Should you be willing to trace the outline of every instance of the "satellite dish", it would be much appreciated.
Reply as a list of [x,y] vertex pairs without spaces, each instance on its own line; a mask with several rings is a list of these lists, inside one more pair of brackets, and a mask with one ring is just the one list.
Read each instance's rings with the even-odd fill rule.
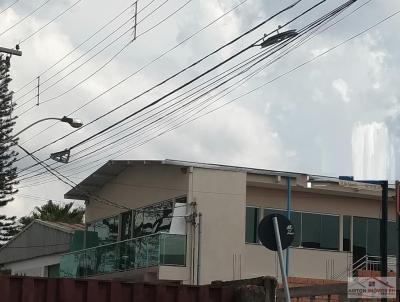
[[282,249],[288,248],[292,243],[294,239],[295,231],[294,227],[290,220],[284,216],[280,214],[272,214],[267,216],[262,219],[258,226],[258,233],[259,239],[263,245],[268,249],[274,251],[278,250],[275,234],[273,222],[273,218],[277,216],[278,225],[280,236],[281,241]]

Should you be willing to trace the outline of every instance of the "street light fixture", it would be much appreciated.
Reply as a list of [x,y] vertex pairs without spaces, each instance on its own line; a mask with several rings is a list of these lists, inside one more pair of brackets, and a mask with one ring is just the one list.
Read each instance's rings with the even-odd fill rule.
[[72,127],[75,128],[79,128],[83,126],[83,124],[80,119],[70,118],[69,118],[65,116],[61,118],[49,117],[51,118],[45,118],[37,121],[31,124],[20,131],[12,137],[7,141],[6,142],[10,141],[15,138],[23,132],[24,132],[33,126],[44,121],[51,120],[55,120],[67,123],[68,124]]
[[262,41],[261,44],[254,45],[257,46],[261,46],[261,48],[265,48],[267,47],[295,37],[299,34],[296,30],[289,30],[284,32],[278,33]]

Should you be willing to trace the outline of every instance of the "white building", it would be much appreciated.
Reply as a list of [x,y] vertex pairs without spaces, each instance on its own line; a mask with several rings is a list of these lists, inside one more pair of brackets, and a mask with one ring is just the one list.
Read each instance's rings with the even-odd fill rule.
[[0,249],[0,268],[4,270],[10,270],[12,275],[18,275],[44,277],[59,277],[60,256],[71,251],[71,247],[74,246],[73,235],[75,231],[81,231],[83,233],[85,228],[83,224],[71,224],[50,222],[38,220],[35,220]]

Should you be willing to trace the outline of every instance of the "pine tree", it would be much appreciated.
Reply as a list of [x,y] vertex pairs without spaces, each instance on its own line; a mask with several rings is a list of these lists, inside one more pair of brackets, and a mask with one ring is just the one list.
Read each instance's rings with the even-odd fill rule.
[[0,215],[0,246],[4,245],[7,242],[20,231],[20,227],[17,221],[15,216],[9,217],[8,217],[4,215]]
[[[17,143],[17,138],[10,139],[12,136],[13,127],[15,124],[15,119],[12,115],[13,108],[15,104],[13,102],[13,92],[9,90],[8,85],[11,81],[9,73],[10,63],[10,58],[0,55],[0,208],[13,200],[12,195],[18,191],[14,187],[17,183],[17,171],[14,165],[18,154],[13,148]],[[0,223],[2,220],[2,216],[0,216]]]

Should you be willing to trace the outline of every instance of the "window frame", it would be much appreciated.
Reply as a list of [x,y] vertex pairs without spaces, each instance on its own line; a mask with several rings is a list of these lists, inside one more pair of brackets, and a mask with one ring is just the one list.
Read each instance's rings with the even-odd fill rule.
[[[349,253],[346,251],[340,251],[340,240],[342,240],[340,232],[341,226],[340,224],[342,223],[340,218],[341,214],[337,214],[320,212],[316,212],[295,210],[291,210],[292,213],[295,212],[300,214],[300,221],[301,227],[300,238],[299,246],[290,246],[290,248],[299,249],[315,250],[333,252],[344,252]],[[338,235],[339,239],[338,244],[338,248],[336,249],[311,248],[302,246],[303,234],[303,213],[309,214],[313,214],[330,216],[337,217],[339,221],[339,231]],[[269,207],[255,206],[250,204],[246,204],[246,208],[255,208],[259,209],[258,224],[264,216],[264,210],[273,210],[287,213],[287,209],[282,209],[273,207]],[[256,245],[262,245],[258,239],[256,243],[251,242],[247,242],[245,237],[245,244]],[[246,226],[246,219],[245,221],[245,228]],[[346,215],[352,217],[352,215]]]
[[[244,240],[245,244],[256,245],[261,245],[261,244],[258,238],[257,229],[256,232],[256,242],[247,242],[246,239],[246,216],[245,218],[245,236]],[[260,210],[258,212],[257,223],[260,223],[261,219],[261,215],[260,214],[263,209],[262,207],[258,206],[250,206],[246,205],[246,209],[247,211],[247,208],[252,208]],[[245,217],[246,215],[246,211],[245,212]]]

